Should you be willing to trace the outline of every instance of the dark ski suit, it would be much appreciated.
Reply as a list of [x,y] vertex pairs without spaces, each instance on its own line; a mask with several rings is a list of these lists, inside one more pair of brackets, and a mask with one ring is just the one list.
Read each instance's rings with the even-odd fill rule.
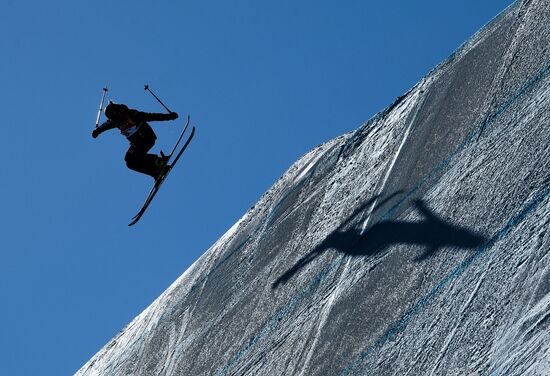
[[118,128],[123,135],[129,140],[130,146],[125,156],[125,160],[127,167],[135,171],[149,175],[156,179],[159,175],[165,163],[164,159],[154,154],[148,154],[149,150],[154,146],[157,137],[147,121],[157,121],[174,120],[178,117],[177,113],[173,112],[169,114],[155,113],[147,113],[138,111],[121,104],[110,103],[107,107],[105,111],[108,120],[93,131],[92,136],[95,138],[104,131],[115,128]]

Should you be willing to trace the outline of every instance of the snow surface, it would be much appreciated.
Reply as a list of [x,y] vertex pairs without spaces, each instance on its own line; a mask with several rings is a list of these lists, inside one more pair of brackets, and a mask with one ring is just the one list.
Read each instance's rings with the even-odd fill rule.
[[349,133],[317,147],[291,166],[258,203],[155,301],[78,371],[77,375],[521,375],[550,375],[550,168],[550,1],[526,0],[515,3],[485,27],[409,91],[355,132]]

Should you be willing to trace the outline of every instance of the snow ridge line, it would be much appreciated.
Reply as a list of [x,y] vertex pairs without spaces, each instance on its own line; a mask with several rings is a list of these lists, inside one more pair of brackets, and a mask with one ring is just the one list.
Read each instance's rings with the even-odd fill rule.
[[[519,99],[529,92],[535,85],[548,75],[550,71],[550,63],[528,81],[507,100],[492,114],[486,117],[479,126],[475,128],[457,148],[443,161],[438,165],[429,173],[399,201],[385,212],[376,223],[382,222],[393,215],[395,211],[420,189],[425,184],[441,172],[445,170],[454,158],[475,140],[482,126],[486,128],[492,126],[495,121]],[[262,336],[256,335],[251,338],[249,342],[238,354],[231,358],[231,365],[227,364],[222,368],[224,372],[215,375],[224,375],[238,360],[244,356],[243,352],[248,352],[252,346],[257,344],[259,340],[264,338],[266,333],[264,330],[268,325],[270,328],[269,332],[275,329],[271,326],[281,321],[286,315],[291,313],[294,309],[285,309],[291,305],[294,307],[299,304],[305,299],[303,292],[292,299],[278,311],[277,318],[277,322],[273,322],[273,318],[268,321],[260,332]],[[305,290],[310,291],[313,285],[317,285],[328,276],[326,274],[339,269],[343,261],[343,257],[333,262],[312,280]],[[428,302],[438,291],[433,291],[430,296],[426,296],[419,301],[415,306],[417,311]],[[388,330],[394,332],[400,331],[400,327]],[[386,339],[379,344],[382,344],[391,337],[386,334]],[[407,311],[408,316],[415,314],[415,312]],[[439,290],[445,285],[441,281]],[[361,358],[366,358],[373,350]],[[410,321],[410,316],[405,324]],[[359,242],[364,237],[360,237]],[[284,313],[282,317],[279,313]],[[381,338],[375,344],[379,343]]]
[[415,305],[403,314],[401,318],[388,328],[389,329],[344,369],[341,376],[346,376],[352,374],[356,368],[360,366],[366,358],[388,341],[395,337],[406,328],[410,322],[421,310],[425,308],[436,295],[468,269],[472,264],[483,256],[487,255],[488,251],[492,249],[495,244],[508,236],[516,226],[520,224],[540,206],[550,195],[550,186],[541,191],[533,198],[514,216],[509,220],[507,224],[498,231],[487,241],[462,262],[425,295],[417,301]]

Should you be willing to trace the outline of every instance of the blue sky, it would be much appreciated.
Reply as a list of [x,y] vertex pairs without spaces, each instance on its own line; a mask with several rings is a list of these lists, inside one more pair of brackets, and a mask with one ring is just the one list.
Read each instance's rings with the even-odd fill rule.
[[[365,1],[182,1],[54,2],[7,0],[0,5],[2,144],[0,240],[0,321],[4,326],[0,342],[0,375],[71,375],[159,295],[253,205],[295,160],[318,144],[355,129],[413,85],[511,2],[494,0],[369,2]],[[174,112],[190,113],[198,134],[142,220],[133,228],[126,227],[150,188],[151,179],[126,169],[123,159],[128,143],[115,129],[95,139],[91,137],[103,86],[109,86],[109,98],[145,111],[160,112],[164,109],[142,89],[146,82]],[[158,135],[156,151],[169,149],[184,122],[180,121],[151,123]]]

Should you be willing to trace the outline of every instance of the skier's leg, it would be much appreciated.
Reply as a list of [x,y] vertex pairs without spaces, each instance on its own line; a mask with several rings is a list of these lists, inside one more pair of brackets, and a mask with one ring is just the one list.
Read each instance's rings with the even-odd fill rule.
[[142,126],[139,131],[139,132],[132,136],[131,140],[131,145],[125,156],[125,160],[128,167],[129,168],[135,171],[149,175],[156,179],[160,172],[164,159],[154,154],[148,154],[148,151],[155,145],[156,136],[149,126]]
[[135,171],[146,174],[155,178],[158,176],[158,170],[157,163],[158,157],[153,154],[147,154],[147,150],[141,148],[134,145],[131,145],[127,152],[125,156],[125,160],[127,167]]

